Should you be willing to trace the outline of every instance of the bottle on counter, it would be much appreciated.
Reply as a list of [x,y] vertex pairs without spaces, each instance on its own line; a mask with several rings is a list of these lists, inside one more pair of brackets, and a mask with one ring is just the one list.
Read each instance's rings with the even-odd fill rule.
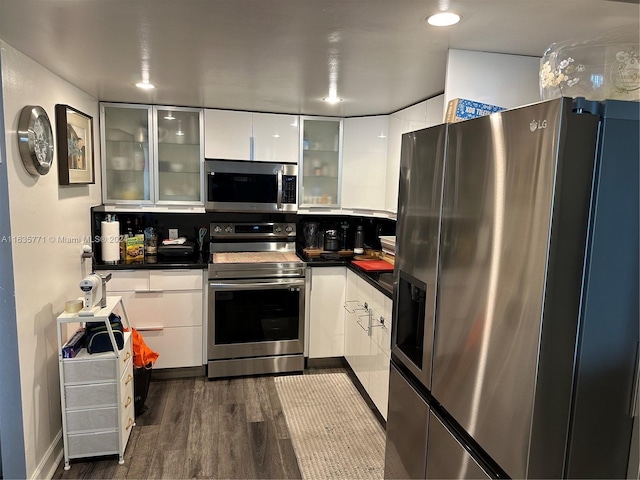
[[362,225],[358,225],[356,231],[354,247],[354,254],[363,254],[364,252],[363,245],[364,247],[364,234]]
[[148,227],[144,230],[145,246],[145,255],[150,256],[157,256],[157,230],[153,227]]

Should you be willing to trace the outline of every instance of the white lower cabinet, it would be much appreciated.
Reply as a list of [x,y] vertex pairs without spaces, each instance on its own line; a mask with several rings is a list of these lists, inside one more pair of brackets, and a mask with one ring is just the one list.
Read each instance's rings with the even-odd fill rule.
[[386,420],[387,414],[390,354],[390,341],[392,300],[380,292],[353,271],[347,270],[345,305],[345,358],[382,415]]
[[111,294],[121,296],[132,325],[142,335],[145,342],[151,349],[160,353],[153,369],[202,366],[205,362],[203,357],[205,336],[203,330],[203,320],[204,304],[203,291],[205,278],[203,271],[198,269],[174,270],[141,270],[111,270],[112,278],[107,284],[107,291]]
[[308,284],[310,288],[308,315],[309,341],[308,358],[321,358],[340,357],[344,356],[344,308],[346,267],[338,266],[336,267],[319,267],[307,269],[307,276],[310,277]]

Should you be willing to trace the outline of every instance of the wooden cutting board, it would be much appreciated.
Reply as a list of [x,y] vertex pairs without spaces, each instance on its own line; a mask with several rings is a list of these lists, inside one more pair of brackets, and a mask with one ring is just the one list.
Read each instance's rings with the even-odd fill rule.
[[361,268],[366,271],[393,271],[394,266],[388,262],[383,260],[369,260],[363,261],[353,260],[351,263]]

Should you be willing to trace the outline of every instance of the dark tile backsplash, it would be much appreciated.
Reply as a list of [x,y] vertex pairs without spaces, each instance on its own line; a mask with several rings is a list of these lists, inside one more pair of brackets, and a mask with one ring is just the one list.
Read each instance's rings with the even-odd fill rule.
[[[379,236],[383,235],[395,235],[396,221],[388,219],[367,217],[324,215],[298,215],[297,220],[297,237],[298,251],[305,247],[305,241],[303,233],[303,227],[305,223],[312,222],[318,223],[320,236],[319,244],[321,248],[323,244],[323,235],[326,230],[331,229],[337,230],[339,235],[339,244],[341,248],[346,242],[346,249],[349,250],[353,249],[355,240],[356,229],[358,225],[362,225],[364,234],[364,247],[377,249],[381,248]],[[341,227],[346,226],[346,230]]]
[[[162,212],[158,213],[124,212],[115,214],[120,224],[121,233],[126,233],[127,219],[131,220],[132,225],[137,221],[142,229],[152,226],[157,229],[159,242],[168,237],[168,229],[177,228],[180,236],[184,236],[190,241],[197,243],[199,228],[203,227],[209,230],[211,222],[295,222],[297,226],[297,236],[296,245],[300,252],[305,245],[303,230],[304,223],[315,222],[319,224],[320,240],[320,246],[323,246],[323,234],[328,229],[338,229],[340,248],[346,243],[346,249],[353,249],[355,238],[356,228],[359,224],[363,226],[365,248],[380,249],[379,235],[395,235],[396,221],[380,218],[334,215],[315,215],[244,213],[170,213]],[[101,235],[101,223],[107,216],[103,205],[91,208],[92,226],[92,235],[94,239]],[[101,258],[100,242],[94,242],[93,248],[96,260]],[[203,249],[204,254],[208,252],[208,232]],[[342,238],[345,231],[347,236]]]

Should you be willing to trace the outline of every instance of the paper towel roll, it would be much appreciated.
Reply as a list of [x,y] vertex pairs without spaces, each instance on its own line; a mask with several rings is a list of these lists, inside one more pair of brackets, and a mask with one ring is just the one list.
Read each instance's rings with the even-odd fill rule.
[[120,258],[120,247],[119,243],[120,231],[119,221],[111,222],[101,221],[102,260],[105,262],[117,262]]

